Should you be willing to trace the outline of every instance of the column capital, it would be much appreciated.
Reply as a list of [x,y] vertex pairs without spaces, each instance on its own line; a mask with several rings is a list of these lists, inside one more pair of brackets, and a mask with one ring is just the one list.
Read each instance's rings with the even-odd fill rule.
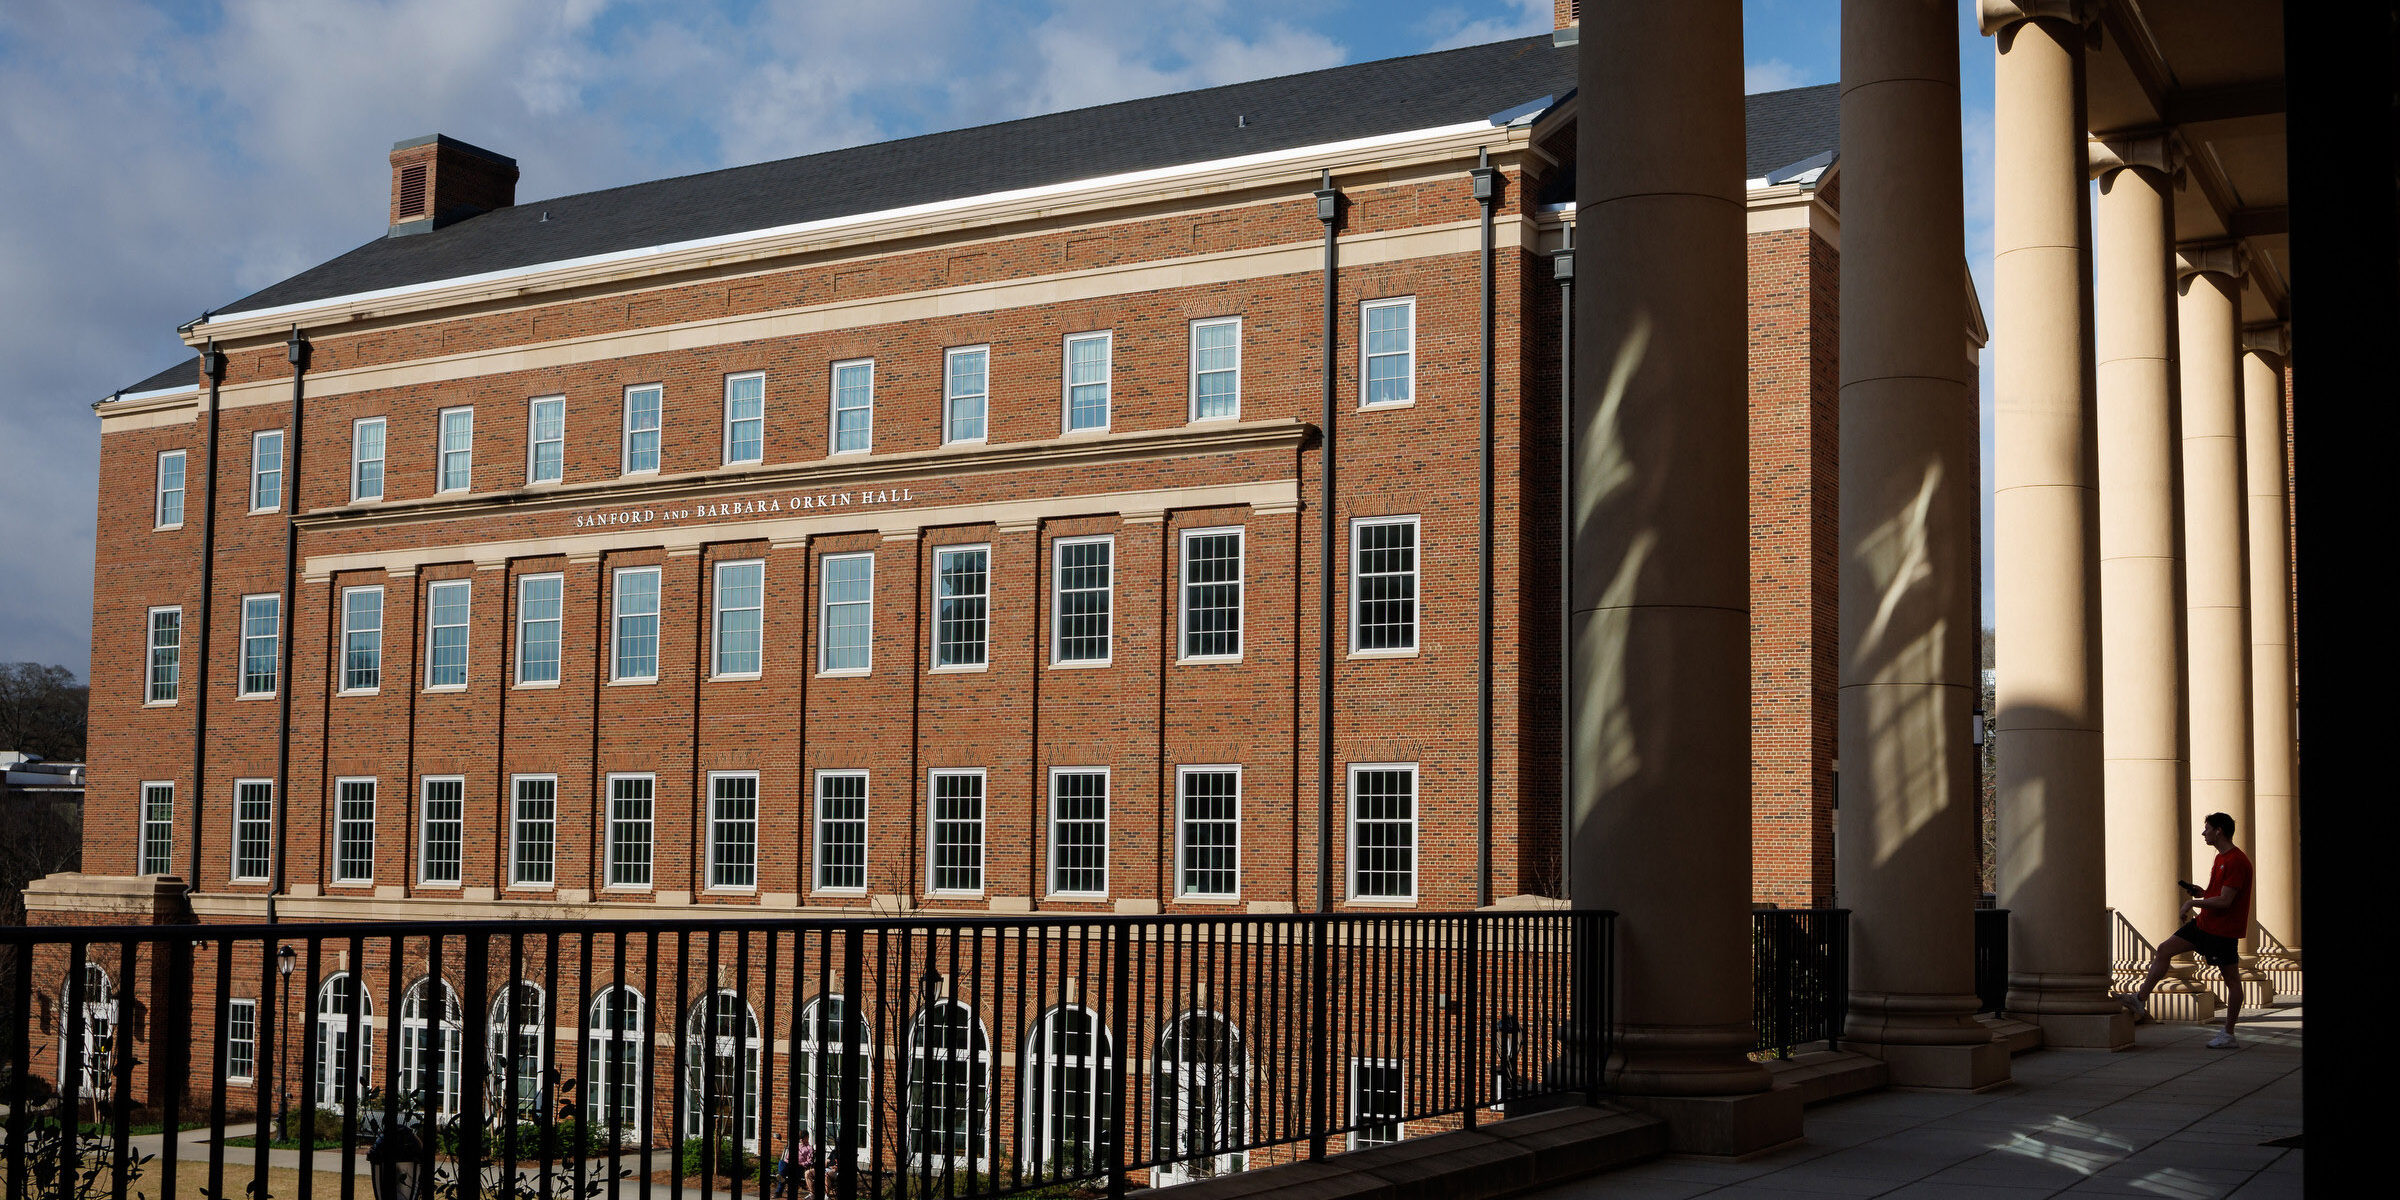
[[2246,272],[2246,255],[2239,243],[2219,242],[2215,243],[2180,244],[2176,248],[2176,272],[2178,281],[2197,274],[2218,274],[2237,281]]
[[2155,129],[2121,133],[2104,136],[2094,135],[2087,139],[2087,158],[2090,175],[2097,180],[2118,169],[2133,167],[2149,168],[2162,176],[2175,176],[2183,166],[2181,148],[2167,130]]
[[1979,0],[1978,5],[1981,32],[1986,36],[1993,36],[2010,27],[2025,21],[2041,19],[2055,20],[2079,26],[2087,24],[2093,15],[2084,0]]
[[2290,338],[2288,325],[2280,323],[2245,326],[2242,331],[2241,348],[2246,352],[2272,355],[2280,358],[2289,357]]

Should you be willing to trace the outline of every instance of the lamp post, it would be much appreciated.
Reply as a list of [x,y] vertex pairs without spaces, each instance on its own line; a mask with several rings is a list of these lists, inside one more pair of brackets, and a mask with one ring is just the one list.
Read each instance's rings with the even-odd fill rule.
[[412,1132],[400,1121],[389,1121],[366,1155],[371,1167],[370,1177],[375,1200],[417,1200],[422,1146]]
[[289,978],[295,968],[297,956],[293,948],[288,943],[277,950],[277,970],[280,981],[276,1003],[277,1021],[277,1079],[279,1090],[278,1108],[274,1124],[274,1140],[281,1141],[287,1137],[286,1123],[289,1106],[288,1053],[288,1008]]

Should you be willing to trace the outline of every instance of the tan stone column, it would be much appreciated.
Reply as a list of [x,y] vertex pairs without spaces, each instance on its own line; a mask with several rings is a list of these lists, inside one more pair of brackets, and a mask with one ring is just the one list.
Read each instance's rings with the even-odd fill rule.
[[1983,0],[1983,30],[1995,36],[1995,324],[1998,902],[2011,911],[2008,1011],[2043,1028],[2047,1045],[2120,1047],[2131,1043],[2130,1018],[2108,993],[2110,948],[2104,910],[2105,840],[2098,644],[2097,504],[2086,215],[2087,174],[2081,13],[2069,0]]
[[2295,964],[2299,961],[2302,935],[2299,909],[2294,702],[2284,390],[2285,330],[2276,328],[2245,331],[2241,378],[2248,505],[2249,592],[2253,707],[2253,811],[2255,832],[2250,843],[2258,880],[2254,913],[2259,927],[2279,940]]
[[1586,110],[1609,118],[1578,123],[1578,271],[1610,284],[1588,290],[1576,302],[1572,599],[1575,765],[1569,830],[1573,903],[1617,910],[1618,1044],[1607,1082],[1628,1102],[1667,1118],[1673,1149],[1733,1155],[1797,1137],[1800,1111],[1791,1089],[1770,1092],[1767,1071],[1745,1055],[1752,1040],[1746,299],[1741,13],[1738,0],[1659,5],[1642,0],[1607,0],[1585,7],[1579,82]]
[[2221,810],[2235,817],[2243,844],[2252,842],[2250,641],[2239,383],[2238,295],[2241,264],[2237,246],[2220,244],[2180,248],[2178,255],[2181,435],[2183,453],[2191,751],[2189,879],[2203,883],[2214,855],[2197,837],[2204,815]]
[[1851,914],[1851,995],[1845,1047],[1884,1059],[1893,1085],[1976,1089],[2008,1079],[2008,1054],[1977,1021],[1973,973],[1977,759],[1972,733],[1978,691],[1978,417],[1973,371],[1967,352],[1956,16],[1950,0],[1847,0],[1842,6],[1843,283],[1840,318],[1840,759],[1844,764],[1836,886]]

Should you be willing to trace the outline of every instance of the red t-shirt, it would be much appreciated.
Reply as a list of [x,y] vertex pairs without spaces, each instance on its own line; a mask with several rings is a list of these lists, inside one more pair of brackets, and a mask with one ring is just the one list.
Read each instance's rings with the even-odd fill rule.
[[2229,888],[2238,888],[2242,891],[2235,904],[2226,908],[2206,908],[2198,910],[2196,924],[2204,932],[2237,939],[2247,935],[2254,879],[2251,860],[2237,847],[2230,847],[2216,856],[2203,897],[2216,897]]

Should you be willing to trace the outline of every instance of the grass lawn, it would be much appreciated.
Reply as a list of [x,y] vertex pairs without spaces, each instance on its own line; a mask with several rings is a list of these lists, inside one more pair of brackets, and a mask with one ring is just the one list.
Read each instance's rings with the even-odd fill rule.
[[[177,1163],[175,1196],[195,1200],[203,1195],[209,1179],[209,1165],[204,1153],[196,1162],[188,1157]],[[268,1196],[278,1200],[292,1200],[299,1195],[299,1171],[290,1168],[268,1167],[264,1182]],[[249,1162],[226,1162],[223,1171],[223,1196],[229,1200],[242,1200],[255,1170]],[[132,1177],[132,1186],[145,1192],[154,1200],[165,1196],[165,1181],[160,1163],[154,1160],[139,1174]],[[342,1178],[338,1173],[320,1170],[313,1173],[312,1193],[322,1200],[339,1200]],[[372,1200],[372,1185],[365,1177],[356,1177],[354,1200]]]

